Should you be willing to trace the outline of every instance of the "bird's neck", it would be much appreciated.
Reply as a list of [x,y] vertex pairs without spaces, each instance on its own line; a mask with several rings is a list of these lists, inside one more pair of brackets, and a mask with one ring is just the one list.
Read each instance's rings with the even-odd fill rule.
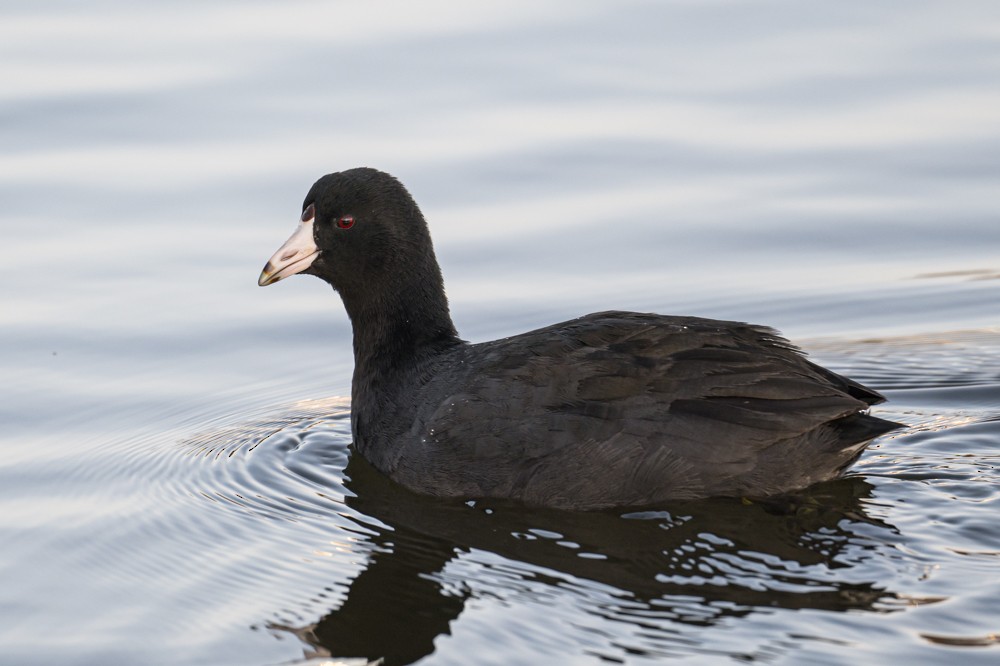
[[352,322],[356,372],[369,376],[379,376],[399,370],[429,355],[451,346],[459,341],[442,293],[441,302],[431,302],[417,294],[400,293],[393,297],[346,307]]
[[409,423],[408,405],[413,404],[407,395],[418,391],[420,384],[430,378],[435,360],[442,352],[465,343],[459,339],[451,319],[443,289],[395,290],[390,294],[367,291],[364,300],[345,297],[343,302],[352,321],[355,363],[352,385],[352,427],[355,444],[378,468],[388,474],[395,462],[381,455],[392,450],[381,439],[395,439],[395,426]]
[[435,264],[422,278],[406,281],[398,279],[391,283],[382,285],[368,285],[368,288],[341,292],[345,307],[352,322],[355,363],[354,392],[361,390],[360,398],[368,397],[369,392],[392,384],[411,367],[449,348],[461,343],[451,318],[439,271]]

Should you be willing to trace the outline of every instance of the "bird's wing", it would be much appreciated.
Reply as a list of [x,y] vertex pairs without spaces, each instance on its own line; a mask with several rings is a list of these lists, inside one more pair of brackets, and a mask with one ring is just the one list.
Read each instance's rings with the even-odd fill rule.
[[[798,350],[771,329],[730,322],[613,312],[594,315],[488,344],[459,390],[450,393],[422,423],[427,449],[440,452],[445,465],[479,474],[481,487],[539,473],[539,468],[561,468],[555,476],[568,478],[576,465],[582,470],[603,467],[632,477],[628,482],[639,487],[634,475],[645,473],[660,475],[649,484],[661,486],[664,472],[682,477],[685,470],[712,469],[717,476],[735,475],[753,467],[760,452],[776,442],[805,435],[826,422],[866,409],[867,403],[848,394],[832,377],[806,360]],[[486,463],[489,458],[497,462],[496,475]]]

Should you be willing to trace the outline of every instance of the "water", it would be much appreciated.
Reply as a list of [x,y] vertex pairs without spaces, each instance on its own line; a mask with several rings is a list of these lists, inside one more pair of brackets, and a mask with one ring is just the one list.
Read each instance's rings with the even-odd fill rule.
[[[987,1],[839,4],[703,2],[400,3],[129,3],[7,2],[0,11],[0,218],[3,235],[0,347],[0,664],[283,664],[363,657],[431,664],[732,662],[799,663],[995,663],[1000,657],[1000,329],[997,324],[1000,168],[1000,7]],[[294,227],[305,191],[323,173],[362,164],[386,169],[405,181],[429,218],[457,324],[465,338],[483,341],[609,307],[741,319],[777,326],[827,366],[883,390],[892,401],[876,413],[913,426],[873,445],[848,477],[781,504],[716,500],[627,515],[550,513],[490,503],[447,505],[408,495],[349,455],[350,328],[338,300],[323,283],[303,276],[260,291],[254,283],[264,261]]]

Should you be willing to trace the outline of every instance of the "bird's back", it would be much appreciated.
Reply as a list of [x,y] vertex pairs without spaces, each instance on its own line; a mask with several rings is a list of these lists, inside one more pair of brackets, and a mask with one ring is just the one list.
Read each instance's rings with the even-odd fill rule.
[[797,349],[771,329],[734,322],[607,311],[493,342],[457,347],[434,361],[415,390],[413,423],[386,473],[416,490],[441,496],[514,498],[532,504],[581,509],[658,503],[662,500],[727,495],[763,496],[796,489],[837,475],[858,456],[869,440],[899,426],[863,413],[870,405],[884,400],[878,393],[809,362]]

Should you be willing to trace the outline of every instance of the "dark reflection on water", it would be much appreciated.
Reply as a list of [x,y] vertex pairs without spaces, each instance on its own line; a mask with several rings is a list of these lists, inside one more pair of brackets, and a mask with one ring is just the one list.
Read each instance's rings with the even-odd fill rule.
[[[407,664],[434,652],[434,642],[460,615],[472,592],[466,585],[447,585],[447,563],[472,551],[484,551],[504,559],[506,575],[524,579],[504,581],[513,588],[529,580],[576,595],[587,612],[611,621],[643,624],[656,634],[650,654],[669,653],[671,643],[687,652],[711,651],[686,627],[706,626],[773,608],[889,612],[911,603],[876,581],[853,582],[836,578],[835,570],[852,565],[850,550],[877,550],[893,539],[894,527],[866,515],[863,502],[871,496],[872,486],[861,478],[849,478],[815,487],[805,494],[760,504],[728,500],[696,502],[629,514],[548,512],[494,504],[450,504],[416,496],[391,483],[358,456],[353,456],[346,470],[349,507],[386,525],[372,539],[375,546],[362,572],[351,583],[343,602],[312,625],[287,629],[334,657],[384,658],[386,664]],[[876,530],[860,532],[853,529],[860,523]],[[580,580],[601,584],[596,589]]]

